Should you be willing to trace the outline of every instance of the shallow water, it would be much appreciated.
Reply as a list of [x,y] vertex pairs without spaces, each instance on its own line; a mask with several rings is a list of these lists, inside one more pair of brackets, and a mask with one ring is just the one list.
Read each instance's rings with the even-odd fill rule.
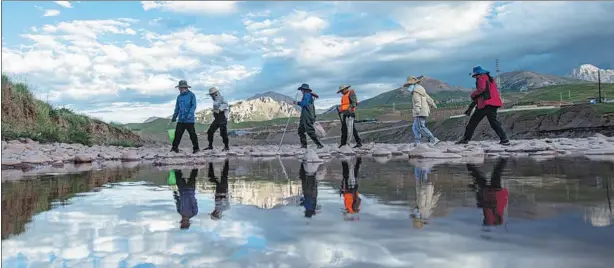
[[[318,166],[302,166],[297,160],[270,160],[228,159],[227,177],[222,160],[197,169],[185,168],[179,173],[142,165],[131,169],[110,169],[2,183],[2,267],[347,267],[614,267],[614,234],[612,206],[614,164],[575,159],[559,159],[536,162],[528,159],[490,160],[478,166],[443,164],[395,159],[383,164],[368,158],[354,158],[347,162],[336,160]],[[189,220],[183,220],[179,211],[188,216],[196,211],[191,205],[190,175],[194,180],[194,196],[198,212]],[[351,213],[358,205],[344,207],[344,198],[354,197],[356,192],[361,199],[358,212]],[[169,172],[175,174],[176,185],[169,185]],[[176,199],[180,200],[183,209],[177,209]],[[501,167],[500,177],[494,167]],[[478,174],[483,171],[484,181]]]

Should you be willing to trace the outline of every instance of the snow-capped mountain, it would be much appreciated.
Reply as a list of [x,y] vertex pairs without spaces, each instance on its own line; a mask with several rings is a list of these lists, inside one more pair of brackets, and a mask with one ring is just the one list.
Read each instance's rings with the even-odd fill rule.
[[614,83],[614,70],[610,69],[601,69],[593,65],[589,64],[583,64],[573,70],[566,76],[569,77],[589,81],[594,82],[598,82],[598,72],[601,71],[600,75],[601,77],[601,82],[606,83]]

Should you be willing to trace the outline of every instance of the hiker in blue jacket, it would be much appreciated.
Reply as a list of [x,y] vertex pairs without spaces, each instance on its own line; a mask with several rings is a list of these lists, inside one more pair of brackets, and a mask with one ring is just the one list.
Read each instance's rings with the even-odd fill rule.
[[176,169],[172,171],[175,173],[178,190],[173,193],[176,204],[177,212],[182,216],[180,223],[180,229],[188,229],[190,226],[190,219],[198,214],[198,206],[197,201],[195,196],[196,186],[196,178],[198,174],[198,169],[193,169],[191,170],[189,178],[184,178],[181,170]]
[[193,153],[197,153],[199,150],[198,138],[195,129],[195,113],[197,102],[195,95],[188,89],[191,88],[185,80],[181,80],[176,87],[179,89],[180,93],[177,98],[174,113],[171,122],[177,122],[176,126],[175,135],[172,145],[171,151],[177,153],[179,152],[178,148],[185,130],[187,130],[189,134],[193,147]]

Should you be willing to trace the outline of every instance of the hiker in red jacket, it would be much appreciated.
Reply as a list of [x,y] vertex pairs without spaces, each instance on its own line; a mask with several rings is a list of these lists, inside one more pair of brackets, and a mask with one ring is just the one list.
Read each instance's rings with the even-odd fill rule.
[[476,128],[483,118],[486,117],[491,127],[499,137],[501,145],[511,145],[506,134],[497,118],[497,110],[504,105],[503,103],[498,90],[497,85],[493,77],[491,77],[489,72],[481,67],[479,66],[473,68],[472,77],[476,78],[476,90],[471,93],[471,99],[476,102],[477,109],[475,111],[471,116],[468,124],[467,124],[463,138],[455,144],[468,144],[472,137]]
[[490,184],[488,184],[486,176],[473,164],[467,164],[467,169],[474,178],[474,185],[477,189],[476,194],[476,204],[478,208],[482,208],[484,217],[483,222],[483,226],[494,226],[504,224],[504,212],[508,202],[509,194],[508,189],[501,186],[501,175],[508,159],[500,158],[493,168],[490,180]]

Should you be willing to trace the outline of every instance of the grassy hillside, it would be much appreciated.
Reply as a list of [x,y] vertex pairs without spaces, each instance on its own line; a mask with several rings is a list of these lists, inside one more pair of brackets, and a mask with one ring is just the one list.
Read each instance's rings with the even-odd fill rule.
[[[381,94],[369,99],[361,101],[359,95],[359,104],[361,108],[368,107],[393,106],[391,105],[395,104],[397,105],[402,104],[409,104],[412,102],[411,98],[411,94],[405,89],[396,89]],[[468,102],[470,93],[467,91],[441,91],[437,92],[429,92],[430,96],[441,102],[449,100],[458,100],[458,101],[466,99]]]
[[[586,84],[577,84],[563,85],[549,86],[530,91],[522,97],[518,99],[518,102],[552,101],[557,101],[561,100],[561,95],[563,101],[574,102],[587,102],[589,97],[598,97],[598,83],[588,83]],[[607,96],[610,98],[614,98],[614,83],[605,84],[601,84],[602,92],[602,97]]]
[[140,144],[139,136],[127,129],[120,126],[109,124],[99,120],[75,113],[69,109],[63,108],[55,108],[45,102],[35,99],[28,86],[22,83],[13,83],[6,75],[2,75],[2,140],[8,140],[26,138],[41,142],[53,142],[76,143],[87,145],[97,144],[131,146],[135,146]]

